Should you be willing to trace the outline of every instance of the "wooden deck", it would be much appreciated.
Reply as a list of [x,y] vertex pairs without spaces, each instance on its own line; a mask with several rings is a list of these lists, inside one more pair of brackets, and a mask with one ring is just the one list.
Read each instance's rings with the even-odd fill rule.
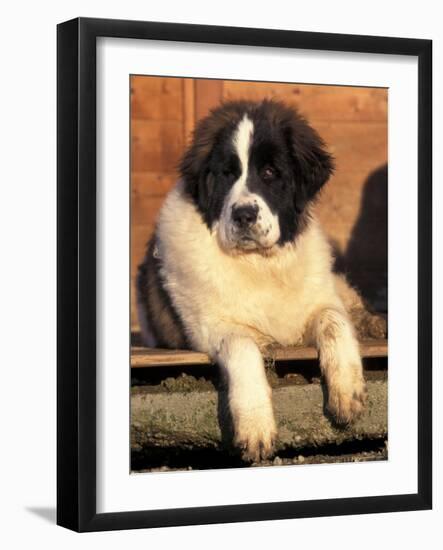
[[[211,361],[206,354],[198,352],[183,350],[174,350],[133,346],[131,349],[131,368],[164,367],[190,365],[211,365]],[[274,348],[272,355],[276,361],[285,361],[308,360],[317,359],[318,355],[317,350],[312,347],[287,347],[283,348]],[[360,342],[361,357],[368,358],[387,357],[388,351],[388,345],[387,340],[369,340]]]

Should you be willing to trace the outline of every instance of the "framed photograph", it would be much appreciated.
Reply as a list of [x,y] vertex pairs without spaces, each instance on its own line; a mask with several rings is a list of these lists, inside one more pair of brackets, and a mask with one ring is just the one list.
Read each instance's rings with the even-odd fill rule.
[[58,472],[57,523],[76,532],[417,510],[432,508],[432,297],[431,292],[432,208],[432,41],[425,40],[258,29],[80,18],[58,25],[58,169]]

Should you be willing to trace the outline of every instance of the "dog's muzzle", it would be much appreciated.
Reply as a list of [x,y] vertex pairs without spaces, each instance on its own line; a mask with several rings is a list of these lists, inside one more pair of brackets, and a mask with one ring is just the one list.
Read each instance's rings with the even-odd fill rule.
[[232,210],[232,219],[233,223],[237,230],[244,231],[248,230],[257,222],[258,210],[257,205],[252,204],[248,204],[235,207]]
[[248,197],[240,197],[238,201],[226,204],[223,211],[217,233],[221,246],[229,250],[246,251],[259,251],[272,248],[276,243],[279,237],[279,228],[277,216],[272,214],[269,208],[263,199],[255,194]]
[[244,249],[254,249],[260,246],[260,229],[258,223],[258,217],[259,209],[256,204],[241,204],[243,205],[233,206],[231,214],[231,221],[233,229],[233,234],[236,241],[237,247]]

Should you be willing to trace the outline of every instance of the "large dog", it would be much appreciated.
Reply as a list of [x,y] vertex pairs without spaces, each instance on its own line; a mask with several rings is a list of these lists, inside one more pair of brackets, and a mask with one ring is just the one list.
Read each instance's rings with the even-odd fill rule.
[[250,102],[242,101],[223,104],[197,125],[192,143],[181,163],[181,179],[169,194],[161,210],[155,232],[138,275],[137,290],[140,323],[145,343],[151,346],[194,349],[206,353],[219,364],[228,384],[228,401],[233,423],[235,444],[241,448],[245,459],[257,461],[270,455],[276,433],[270,389],[265,374],[262,350],[271,344],[287,345],[301,344],[317,346],[321,370],[327,385],[327,407],[338,423],[350,423],[363,409],[365,398],[365,386],[358,344],[348,310],[361,304],[359,297],[344,281],[333,274],[331,249],[312,211],[313,200],[332,173],[333,162],[318,134],[297,112],[276,101]]

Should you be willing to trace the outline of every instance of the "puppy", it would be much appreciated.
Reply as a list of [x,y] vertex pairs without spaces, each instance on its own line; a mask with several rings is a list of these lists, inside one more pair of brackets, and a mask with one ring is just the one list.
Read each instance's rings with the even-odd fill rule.
[[276,433],[270,387],[266,379],[262,351],[269,345],[313,345],[318,349],[322,373],[327,385],[327,407],[338,423],[349,423],[357,417],[364,406],[365,386],[358,344],[348,311],[360,299],[344,281],[333,274],[331,248],[312,210],[313,201],[333,171],[333,161],[316,131],[298,113],[279,102],[267,100],[259,103],[243,101],[228,103],[214,110],[197,125],[192,143],[180,163],[181,179],[167,197],[159,215],[156,230],[138,274],[137,289],[139,317],[144,341],[149,346],[192,349],[207,353],[220,367],[228,384],[228,401],[234,429],[234,441],[248,461],[258,461],[271,455]]

